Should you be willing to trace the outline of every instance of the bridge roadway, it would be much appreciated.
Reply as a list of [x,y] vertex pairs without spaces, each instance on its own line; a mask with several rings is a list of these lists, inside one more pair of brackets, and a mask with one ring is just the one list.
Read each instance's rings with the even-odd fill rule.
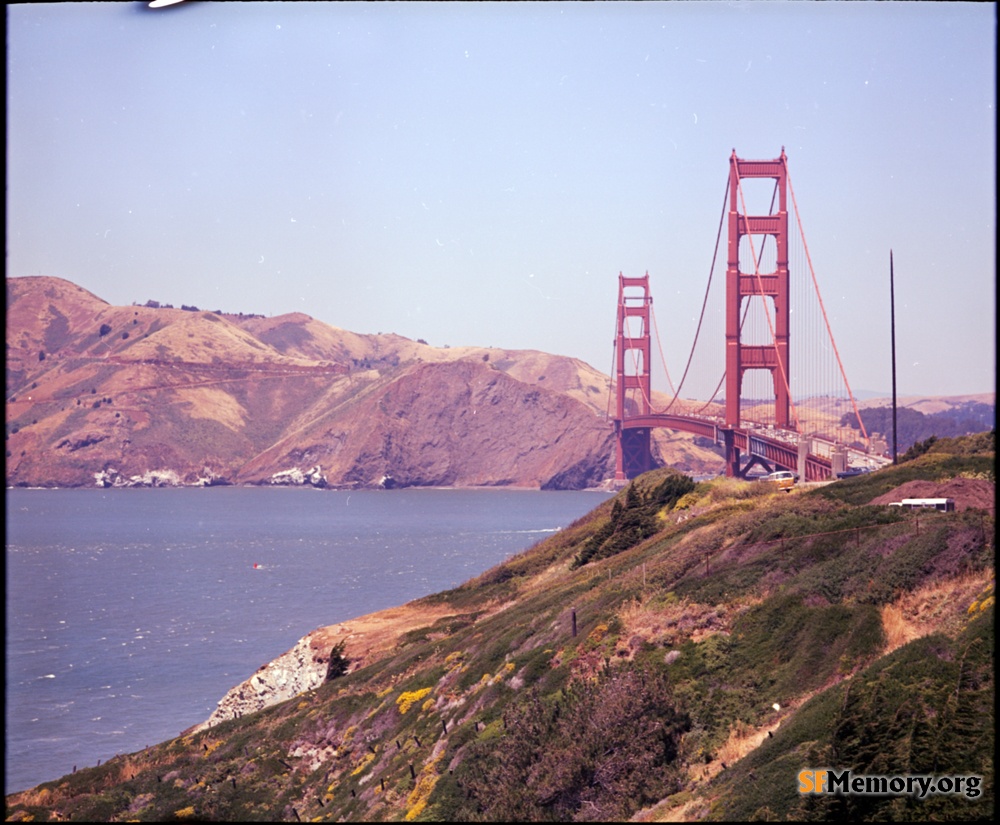
[[726,476],[740,476],[739,460],[741,455],[762,460],[768,464],[798,473],[804,481],[825,481],[834,477],[833,458],[811,453],[799,446],[810,447],[815,439],[811,437],[803,438],[798,433],[772,430],[765,434],[750,429],[727,426],[718,418],[651,413],[646,415],[628,416],[620,423],[623,430],[666,428],[687,432],[710,439],[725,449],[727,455],[735,456],[735,460],[727,464]]

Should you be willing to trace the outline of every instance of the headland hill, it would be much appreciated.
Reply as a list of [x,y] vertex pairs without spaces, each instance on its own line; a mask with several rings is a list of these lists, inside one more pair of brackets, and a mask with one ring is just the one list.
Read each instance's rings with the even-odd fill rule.
[[[456,588],[316,631],[229,693],[212,718],[174,738],[6,797],[7,821],[730,821],[779,819],[845,821],[993,820],[994,798],[995,432],[918,442],[892,467],[783,494],[772,485],[720,478],[698,482],[667,467],[642,475],[574,524]],[[948,783],[948,793],[885,795],[804,793],[804,770],[851,770],[854,777],[925,776]],[[951,497],[954,510],[911,512],[888,504],[908,498]]]
[[[533,351],[477,347],[436,347],[393,334],[359,335],[296,313],[273,317],[171,306],[148,298],[142,305],[114,306],[69,281],[51,276],[7,278],[6,486],[52,487],[277,484],[340,488],[510,486],[547,489],[586,489],[605,485],[614,475],[614,437],[607,418],[610,378],[580,360]],[[969,396],[901,399],[899,449],[932,435],[947,436],[989,429],[995,419],[995,392]],[[718,474],[724,466],[720,448],[708,439],[659,429],[653,432],[653,451],[659,463],[697,477]],[[887,432],[887,400],[870,398],[861,404],[868,431]],[[678,399],[677,412],[701,410],[704,402]],[[672,399],[660,395],[653,403],[665,405]]]

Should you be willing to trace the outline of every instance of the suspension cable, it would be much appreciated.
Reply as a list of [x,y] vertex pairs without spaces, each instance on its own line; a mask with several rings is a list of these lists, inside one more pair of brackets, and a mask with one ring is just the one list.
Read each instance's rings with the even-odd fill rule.
[[[722,215],[720,219],[720,224],[709,279],[710,286],[721,235],[722,224],[725,214],[728,195],[728,176],[727,179],[726,194],[724,198]],[[717,386],[708,400],[695,414],[703,413],[715,399],[726,377],[726,370],[724,369]],[[749,312],[750,302],[743,308],[743,312],[738,328],[741,334]],[[778,191],[778,184],[776,180],[772,194],[772,198],[769,210],[769,215],[773,213]],[[757,266],[759,267],[763,256],[763,246],[757,260]],[[702,316],[704,313],[705,306],[703,303]],[[699,329],[700,331],[701,320],[699,320]],[[706,303],[708,296],[706,291]],[[697,333],[695,341],[697,342]],[[688,364],[690,367],[690,358]]]
[[[705,292],[695,335],[681,380],[675,389],[671,380],[664,355],[654,312],[650,310],[660,356],[669,383],[674,394],[672,399],[664,409],[654,409],[651,398],[645,397],[645,390],[641,388],[643,397],[653,411],[659,414],[669,413],[678,399],[691,366],[699,338],[707,306],[725,219],[728,197],[729,183],[727,177],[719,223],[717,230],[717,237]],[[713,403],[726,377],[725,368],[717,385],[711,396],[694,414],[701,414]],[[741,331],[749,311],[749,301],[743,312],[739,327]],[[777,194],[777,181],[773,191],[769,213],[773,213],[774,205]],[[633,356],[633,365],[638,373],[638,360]]]
[[[671,392],[675,392],[674,399],[677,397],[674,385],[670,376],[666,360],[664,356],[663,349],[656,322],[655,315],[650,305],[650,315],[660,357]],[[670,409],[669,406],[665,409]],[[666,410],[661,411],[665,412]]]
[[[697,344],[706,310],[720,242],[722,229],[725,218],[728,195],[728,178],[725,191],[717,234],[717,238],[704,297],[694,339],[681,380],[677,387],[673,398],[663,412],[669,412],[678,398],[689,371]],[[718,386],[712,397],[702,408],[696,412],[700,413],[706,409],[718,392]],[[719,384],[720,388],[725,378],[725,371]]]
[[611,420],[610,408],[611,406],[612,396],[616,386],[617,376],[617,350],[618,328],[618,322],[616,317],[616,328],[615,337],[613,341],[612,362],[611,369],[609,373],[610,378],[606,409],[606,420]]
[[859,412],[856,401],[850,387],[832,332],[819,289],[805,237],[801,225],[801,221],[786,158],[784,162],[789,189],[791,195],[797,222],[805,253],[808,266],[823,318],[840,372],[846,387],[866,445],[870,447],[870,441]]

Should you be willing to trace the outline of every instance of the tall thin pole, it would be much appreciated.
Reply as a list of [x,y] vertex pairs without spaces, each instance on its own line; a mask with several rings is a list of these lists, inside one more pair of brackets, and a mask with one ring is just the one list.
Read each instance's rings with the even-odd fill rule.
[[892,368],[892,457],[894,465],[898,463],[897,452],[897,413],[896,368],[895,325],[894,302],[894,286],[893,253],[890,248],[890,293],[891,315],[891,346]]

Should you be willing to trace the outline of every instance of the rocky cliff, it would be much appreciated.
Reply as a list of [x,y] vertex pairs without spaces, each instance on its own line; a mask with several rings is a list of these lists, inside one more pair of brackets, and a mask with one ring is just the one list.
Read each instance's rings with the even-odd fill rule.
[[443,606],[431,606],[414,602],[355,618],[347,622],[318,628],[301,639],[288,651],[258,668],[253,675],[228,691],[218,702],[216,708],[207,720],[189,729],[186,733],[194,733],[266,708],[322,685],[326,679],[332,649],[341,644],[349,673],[370,665],[395,652],[404,634],[454,614]]

